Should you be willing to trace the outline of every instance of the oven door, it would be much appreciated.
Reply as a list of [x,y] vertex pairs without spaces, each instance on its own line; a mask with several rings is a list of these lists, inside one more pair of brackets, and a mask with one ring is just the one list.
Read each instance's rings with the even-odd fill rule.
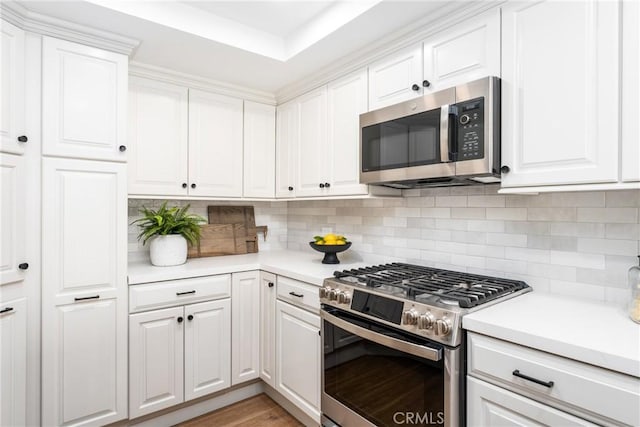
[[322,360],[322,389],[321,408],[323,415],[323,425],[338,425],[342,427],[416,425],[458,426],[462,420],[460,403],[461,358],[459,349],[451,349],[423,338],[411,335],[329,306],[323,306],[321,311],[324,352]]

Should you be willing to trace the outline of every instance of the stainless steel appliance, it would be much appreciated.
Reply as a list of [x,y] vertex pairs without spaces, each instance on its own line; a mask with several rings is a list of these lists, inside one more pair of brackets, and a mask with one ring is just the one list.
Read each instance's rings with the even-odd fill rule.
[[529,286],[524,282],[398,263],[335,272],[333,278],[326,279],[320,289],[323,350],[322,363],[322,388],[321,405],[323,426],[340,426],[345,427],[411,425],[438,425],[454,427],[464,425],[465,336],[461,327],[463,314],[529,291]]
[[360,115],[360,182],[365,183],[383,185],[395,188],[407,188],[433,186],[460,185],[500,182],[500,80],[496,77],[488,77],[426,95],[422,97]]

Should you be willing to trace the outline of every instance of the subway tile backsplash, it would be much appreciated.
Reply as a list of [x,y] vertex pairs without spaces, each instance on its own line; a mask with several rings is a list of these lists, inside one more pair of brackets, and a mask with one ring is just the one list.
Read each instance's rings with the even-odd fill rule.
[[[191,203],[193,212],[206,216],[206,207],[211,204],[254,205],[257,225],[268,225],[269,231],[266,242],[258,235],[260,251],[283,249],[313,251],[308,244],[312,237],[330,230],[347,236],[354,244],[346,255],[351,259],[374,263],[401,261],[443,268],[524,280],[536,290],[597,300],[621,303],[627,298],[627,269],[636,263],[640,248],[640,190],[595,192],[551,193],[536,195],[497,195],[498,185],[407,190],[402,198],[338,200],[303,200],[288,202],[250,202],[174,201],[178,205]],[[131,199],[129,203],[129,223],[137,218],[140,206],[159,206],[163,201]],[[137,227],[129,226],[129,252],[143,252],[148,250],[136,241]]]

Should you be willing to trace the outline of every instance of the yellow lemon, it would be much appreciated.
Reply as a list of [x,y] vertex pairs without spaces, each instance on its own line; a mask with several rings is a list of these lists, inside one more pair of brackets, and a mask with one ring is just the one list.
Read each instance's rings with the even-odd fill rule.
[[324,239],[325,241],[330,240],[337,240],[338,236],[332,233],[331,233],[324,235]]
[[336,243],[338,245],[345,245],[346,243],[346,241],[341,239],[339,240],[337,240]]
[[326,243],[322,240],[318,240],[320,241],[316,241],[315,244],[318,245],[323,245]]

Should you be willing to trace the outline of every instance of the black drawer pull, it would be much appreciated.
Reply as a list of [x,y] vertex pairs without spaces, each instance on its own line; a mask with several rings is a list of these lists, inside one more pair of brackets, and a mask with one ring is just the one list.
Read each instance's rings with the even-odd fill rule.
[[176,295],[179,296],[191,294],[195,294],[196,292],[196,290],[190,290],[192,291],[178,292],[177,291]]
[[274,283],[272,282],[268,282],[268,287],[270,288],[274,287]]
[[512,373],[512,375],[535,383],[549,388],[553,387],[554,383],[553,381],[544,382],[544,381],[525,375],[520,373],[520,371],[516,369]]
[[13,307],[7,307],[5,308],[1,310],[0,309],[0,314],[6,313],[14,310]]
[[299,294],[292,291],[288,293],[290,294],[288,295],[291,295],[295,297],[301,298],[305,296],[303,294]]
[[88,297],[83,297],[77,298],[79,297],[74,298],[75,301],[82,301],[86,300],[99,299],[100,297],[99,295],[96,295]]

